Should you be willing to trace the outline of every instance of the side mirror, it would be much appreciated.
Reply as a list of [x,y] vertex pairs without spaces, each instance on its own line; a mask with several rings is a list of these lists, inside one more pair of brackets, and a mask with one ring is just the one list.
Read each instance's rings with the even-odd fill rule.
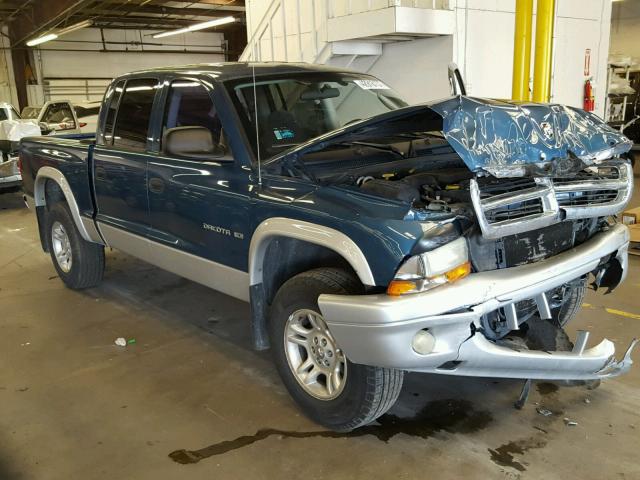
[[230,161],[234,160],[228,157],[224,157],[227,152],[218,145],[214,144],[210,130],[204,127],[197,126],[174,127],[165,131],[163,141],[163,149],[165,154],[184,158],[200,160],[213,160],[221,162]]

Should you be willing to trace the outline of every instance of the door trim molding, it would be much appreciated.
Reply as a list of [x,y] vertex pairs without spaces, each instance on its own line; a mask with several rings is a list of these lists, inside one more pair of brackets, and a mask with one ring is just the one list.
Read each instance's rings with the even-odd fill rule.
[[97,223],[108,245],[158,267],[238,299],[249,302],[249,273],[173,248],[98,221]]

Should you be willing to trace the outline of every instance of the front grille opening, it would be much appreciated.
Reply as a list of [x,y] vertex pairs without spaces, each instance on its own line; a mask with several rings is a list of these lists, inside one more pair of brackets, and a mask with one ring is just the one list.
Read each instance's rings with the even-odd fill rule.
[[606,189],[601,190],[578,191],[568,192],[559,192],[556,194],[559,206],[562,207],[580,207],[598,205],[607,204],[615,201],[618,195],[618,190]]
[[512,204],[502,207],[485,211],[485,217],[489,223],[496,223],[506,221],[519,219],[543,213],[543,209],[542,200],[539,198],[529,200]]
[[506,179],[487,178],[478,179],[478,184],[480,188],[480,195],[482,199],[489,198],[494,196],[512,193],[519,193],[524,190],[536,188],[538,186],[534,180],[526,178]]
[[553,179],[555,185],[570,185],[576,183],[587,181],[599,181],[616,180],[620,179],[620,170],[616,167],[610,167],[602,166],[596,169],[589,169],[582,171],[571,177],[557,177]]

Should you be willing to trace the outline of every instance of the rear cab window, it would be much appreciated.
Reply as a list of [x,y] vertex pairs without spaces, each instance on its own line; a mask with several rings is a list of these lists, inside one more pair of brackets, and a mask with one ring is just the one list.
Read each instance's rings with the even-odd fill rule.
[[[106,119],[104,128],[105,144],[126,150],[143,151],[147,149],[149,124],[158,83],[157,79],[132,79],[127,81],[118,102],[115,98],[111,100]],[[117,85],[113,95],[120,95]],[[108,133],[113,128],[113,134]]]

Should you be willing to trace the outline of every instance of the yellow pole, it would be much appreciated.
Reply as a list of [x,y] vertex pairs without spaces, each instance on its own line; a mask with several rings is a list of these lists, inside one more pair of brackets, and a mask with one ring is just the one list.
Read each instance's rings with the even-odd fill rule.
[[555,0],[538,0],[537,5],[535,52],[533,86],[533,102],[549,102],[550,98],[551,73],[552,59],[552,44],[554,20]]
[[516,0],[515,26],[514,43],[513,69],[512,90],[512,99],[519,101],[526,101],[530,100],[529,89],[529,85],[531,54],[532,21],[533,13],[533,0]]

